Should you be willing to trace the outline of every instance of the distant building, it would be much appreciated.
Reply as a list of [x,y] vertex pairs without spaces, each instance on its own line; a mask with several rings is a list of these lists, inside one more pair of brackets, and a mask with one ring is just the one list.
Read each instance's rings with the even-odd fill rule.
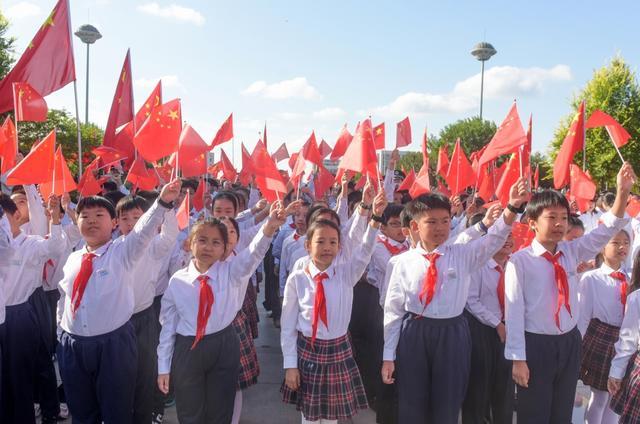
[[[377,150],[378,166],[382,176],[383,175],[388,163],[390,160],[392,152],[391,150]],[[327,159],[326,158],[323,162],[324,167],[332,173],[334,174],[338,171],[339,160],[335,161]],[[399,151],[401,158],[411,151]]]

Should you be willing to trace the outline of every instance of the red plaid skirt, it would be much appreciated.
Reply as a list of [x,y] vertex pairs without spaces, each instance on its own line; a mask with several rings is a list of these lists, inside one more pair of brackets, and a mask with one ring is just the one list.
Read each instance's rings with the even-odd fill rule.
[[242,310],[246,314],[251,333],[252,338],[254,339],[258,337],[258,323],[259,321],[257,305],[257,294],[256,289],[250,281],[243,301]]
[[297,341],[298,367],[300,374],[300,388],[296,391],[292,391],[283,383],[281,389],[284,403],[296,404],[297,410],[301,411],[306,420],[315,421],[322,419],[331,420],[348,419],[357,414],[358,410],[368,408],[367,400],[361,377],[352,353],[352,349],[348,334],[337,339],[325,340],[316,339],[313,347],[310,339],[299,334]]
[[640,423],[640,356],[637,351],[630,359],[625,376],[623,380],[621,388],[616,395],[612,397],[610,404],[611,409],[615,412],[620,415],[619,423],[624,424],[635,424]]
[[244,312],[240,310],[237,315],[232,324],[239,338],[240,344],[240,362],[241,368],[238,380],[237,388],[242,390],[256,384],[260,371],[259,364],[255,347],[250,331],[247,318]]
[[614,345],[618,339],[620,328],[615,326],[604,323],[597,319],[592,319],[590,322],[582,343],[582,357],[580,373],[580,378],[584,384],[601,391],[607,391],[607,383],[612,359],[615,355]]

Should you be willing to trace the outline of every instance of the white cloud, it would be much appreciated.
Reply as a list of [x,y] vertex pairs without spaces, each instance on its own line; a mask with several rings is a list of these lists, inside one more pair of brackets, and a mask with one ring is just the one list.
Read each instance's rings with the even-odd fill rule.
[[328,107],[321,110],[317,111],[312,114],[313,118],[321,120],[333,120],[341,118],[345,116],[346,112],[342,108],[336,107]]
[[322,98],[319,92],[309,83],[305,77],[296,77],[291,79],[269,84],[265,81],[255,81],[240,93],[244,95],[255,95],[270,99],[279,99],[300,98],[309,100]]
[[[429,113],[464,113],[477,107],[478,101],[481,75],[479,73],[455,84],[452,92],[440,93],[430,93],[408,92],[398,97],[390,103],[373,109],[374,113],[387,117],[398,119],[407,115],[422,116]],[[484,91],[485,99],[511,99],[540,94],[548,83],[553,83],[569,81],[573,78],[570,67],[566,65],[557,65],[548,69],[538,67],[524,68],[510,66],[492,67],[485,72]]]
[[173,88],[184,89],[184,87],[176,75],[166,75],[158,78],[140,78],[134,80],[134,86],[141,89],[150,90],[154,88],[159,80],[162,80],[162,84],[163,88]]
[[36,16],[40,14],[41,8],[35,4],[26,1],[22,1],[7,8],[4,12],[5,16],[10,20],[8,21],[14,21],[29,17]]
[[192,23],[198,26],[204,25],[205,19],[201,13],[193,9],[175,4],[163,7],[155,2],[150,2],[137,7],[138,11],[151,15],[176,20],[182,22]]

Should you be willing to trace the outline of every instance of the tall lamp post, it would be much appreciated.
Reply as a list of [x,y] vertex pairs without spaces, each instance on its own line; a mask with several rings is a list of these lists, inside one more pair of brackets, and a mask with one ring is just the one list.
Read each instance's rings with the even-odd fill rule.
[[485,42],[480,42],[472,49],[471,54],[479,61],[481,61],[481,81],[480,104],[480,119],[482,122],[483,102],[483,89],[484,73],[485,61],[489,60],[492,56],[496,54],[497,52],[493,46],[489,43]]
[[88,124],[89,96],[89,49],[90,45],[94,43],[102,37],[101,33],[93,26],[88,24],[80,26],[74,34],[81,39],[81,41],[87,45],[86,62],[86,95],[85,124]]

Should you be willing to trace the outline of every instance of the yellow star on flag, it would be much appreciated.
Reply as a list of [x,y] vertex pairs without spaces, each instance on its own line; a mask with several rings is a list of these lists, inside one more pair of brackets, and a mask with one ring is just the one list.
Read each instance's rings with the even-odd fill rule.
[[178,115],[177,110],[171,110],[168,115],[171,119],[175,120],[178,119]]

